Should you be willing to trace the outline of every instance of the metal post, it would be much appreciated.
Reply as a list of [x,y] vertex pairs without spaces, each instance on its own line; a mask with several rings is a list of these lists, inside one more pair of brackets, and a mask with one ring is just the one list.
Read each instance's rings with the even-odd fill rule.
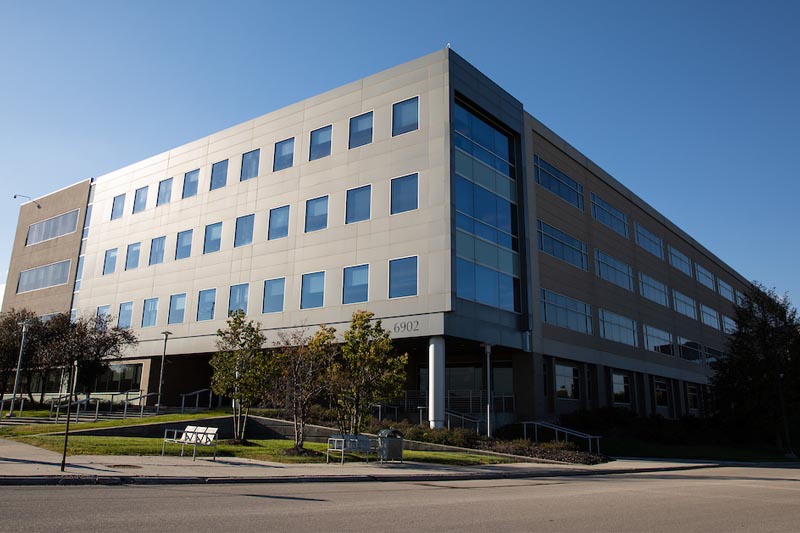
[[163,331],[164,339],[163,351],[162,353],[160,371],[159,383],[158,396],[158,400],[156,408],[156,415],[160,412],[161,403],[162,399],[162,393],[164,370],[165,360],[167,345],[168,338],[172,333],[169,331]]
[[487,437],[491,438],[492,434],[491,426],[492,410],[492,385],[491,362],[491,353],[492,345],[488,344],[481,344],[484,348],[486,357],[486,368],[487,390],[487,402],[486,406],[487,410],[487,419],[486,423],[487,431]]
[[13,391],[9,413],[6,416],[10,418],[14,416],[15,401],[17,396],[20,373],[25,343],[28,324],[28,321],[22,321],[22,335],[16,371]]

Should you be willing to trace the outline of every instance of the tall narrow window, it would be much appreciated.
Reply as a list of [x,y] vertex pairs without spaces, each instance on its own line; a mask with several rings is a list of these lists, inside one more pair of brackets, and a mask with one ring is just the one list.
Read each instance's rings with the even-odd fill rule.
[[192,240],[193,230],[190,229],[177,233],[175,258],[176,260],[190,257],[191,253]]
[[622,374],[614,372],[612,374],[612,389],[613,399],[615,403],[630,404],[630,376],[626,374]]
[[418,174],[414,173],[406,176],[395,178],[391,180],[391,213],[392,215],[414,210],[418,208]]
[[279,142],[275,144],[274,151],[273,172],[285,169],[293,166],[294,146],[294,138],[290,138]]
[[122,194],[114,197],[112,205],[111,220],[113,220],[121,218],[124,212],[125,194]]
[[108,275],[114,273],[116,268],[117,248],[106,250],[104,260],[103,271],[103,275]]
[[669,407],[669,392],[667,380],[659,378],[654,378],[655,403],[656,407]]
[[574,366],[561,364],[555,364],[556,396],[563,399],[580,399],[580,373],[579,368]]
[[238,217],[236,221],[235,232],[234,247],[238,247],[251,244],[253,240],[253,234],[254,214]]
[[368,301],[369,270],[369,265],[358,265],[344,268],[343,273],[343,291],[342,304],[348,304]]
[[227,181],[228,165],[228,159],[213,164],[212,168],[210,186],[210,190],[214,190],[225,186]]
[[248,307],[248,299],[249,283],[244,283],[231,286],[229,296],[228,317],[238,310],[243,311],[246,315]]
[[366,185],[358,188],[348,190],[346,196],[346,212],[345,223],[348,224],[370,219],[371,201],[371,185]]
[[396,298],[410,296],[415,296],[417,293],[417,272],[418,258],[415,256],[411,257],[389,260],[389,298]]
[[85,260],[85,256],[82,255],[78,257],[78,261],[76,269],[75,282],[74,287],[74,291],[77,292],[80,290],[84,264]]
[[323,196],[321,197],[307,200],[306,205],[305,231],[306,233],[320,230],[327,228],[328,202],[328,196]]
[[392,125],[392,137],[418,129],[418,96],[398,103],[393,104]]
[[349,142],[348,147],[351,149],[371,143],[373,135],[373,112],[369,112],[350,119],[349,136]]
[[119,310],[117,326],[121,329],[128,329],[132,327],[132,322],[133,302],[124,302],[119,305]]
[[310,137],[309,161],[311,161],[329,156],[331,154],[332,136],[332,126],[329,125],[311,132]]
[[138,268],[139,263],[140,251],[140,243],[134,243],[129,245],[128,244],[126,257],[125,270],[132,270]]
[[277,279],[266,280],[264,283],[264,291],[262,309],[262,313],[269,313],[282,312],[284,305],[285,278],[275,278]]
[[157,318],[158,304],[158,298],[152,298],[148,299],[145,299],[144,302],[142,320],[142,327],[152,327],[156,325]]
[[205,231],[203,253],[206,254],[220,251],[221,245],[222,221],[217,223],[206,225]]
[[162,263],[164,259],[165,243],[165,236],[161,236],[153,239],[151,241],[150,253],[149,258],[149,265],[153,265],[157,264]]
[[157,207],[168,203],[171,201],[171,197],[173,178],[169,178],[159,182],[158,192],[157,197]]
[[211,289],[201,290],[198,295],[197,321],[213,320],[214,318],[216,295],[216,289]]
[[146,207],[148,188],[147,186],[135,190],[133,206],[133,214],[143,211]]
[[275,208],[270,210],[269,219],[268,240],[273,240],[286,237],[288,236],[289,219],[290,211],[290,206],[286,205],[281,207]]
[[181,294],[170,295],[170,304],[168,318],[168,324],[174,324],[183,323],[184,319],[186,299],[186,293]]
[[199,169],[198,169],[185,173],[183,186],[182,197],[183,199],[191,197],[196,195],[198,190],[199,178]]
[[242,155],[242,165],[240,175],[240,181],[245,181],[254,178],[258,176],[260,153],[260,149],[257,149]]
[[300,309],[306,309],[323,307],[324,303],[324,292],[325,272],[316,272],[302,275],[301,298]]

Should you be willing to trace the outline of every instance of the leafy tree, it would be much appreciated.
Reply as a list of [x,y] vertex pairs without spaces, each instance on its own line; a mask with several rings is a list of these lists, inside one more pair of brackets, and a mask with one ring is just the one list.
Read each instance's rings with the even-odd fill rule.
[[407,354],[395,354],[389,332],[383,329],[380,320],[372,321],[374,314],[368,311],[356,311],[352,316],[350,327],[344,334],[344,342],[340,347],[340,352],[331,368],[330,379],[334,408],[338,425],[343,434],[358,434],[366,425],[371,407],[377,403],[394,399],[400,394],[405,378],[405,368],[408,359]]
[[211,364],[214,369],[211,383],[214,393],[231,398],[233,402],[233,418],[234,440],[241,442],[245,440],[245,430],[250,408],[262,402],[267,396],[272,384],[272,369],[263,347],[266,339],[261,330],[261,324],[246,320],[245,312],[238,310],[228,318],[227,327],[217,331],[217,352],[211,357]]
[[0,399],[2,399],[7,386],[14,377],[19,357],[20,347],[22,338],[23,322],[28,321],[29,325],[22,361],[21,373],[30,367],[38,342],[37,336],[41,322],[34,312],[23,308],[24,309],[12,309],[0,314]]
[[[791,442],[792,426],[799,422],[795,414],[800,410],[800,324],[796,309],[792,307],[788,296],[778,296],[775,291],[755,283],[740,306],[735,307],[736,331],[729,336],[728,355],[719,359],[713,366],[715,373],[711,381],[716,403],[716,414],[724,424],[740,435],[744,433],[756,437],[765,435],[791,454]],[[794,415],[795,424],[791,423],[789,412]]]
[[271,361],[272,371],[276,378],[274,391],[275,401],[279,404],[285,402],[292,415],[294,426],[295,452],[300,453],[303,449],[305,437],[305,427],[310,408],[315,400],[321,399],[329,387],[329,372],[335,356],[335,329],[322,325],[316,333],[309,338],[302,330],[291,333],[279,333],[279,347],[271,351]]

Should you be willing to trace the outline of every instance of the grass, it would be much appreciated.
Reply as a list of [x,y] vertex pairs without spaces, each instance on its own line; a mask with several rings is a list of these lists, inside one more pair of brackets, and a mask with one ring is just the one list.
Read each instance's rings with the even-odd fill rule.
[[666,444],[629,439],[603,438],[602,452],[612,456],[625,457],[662,458],[696,460],[725,461],[759,462],[768,461],[788,461],[781,451],[772,447],[743,447],[731,446]]

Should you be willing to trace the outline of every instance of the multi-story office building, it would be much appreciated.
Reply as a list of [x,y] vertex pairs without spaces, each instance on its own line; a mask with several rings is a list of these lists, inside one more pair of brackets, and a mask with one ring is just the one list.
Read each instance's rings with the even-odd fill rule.
[[404,409],[415,418],[417,406],[432,425],[442,425],[448,413],[485,413],[488,360],[497,422],[551,417],[569,410],[615,405],[670,416],[701,412],[712,359],[720,355],[732,326],[732,307],[749,282],[528,113],[522,104],[448,48],[276,111],[97,178],[79,183],[22,205],[3,308],[28,307],[42,314],[71,310],[82,315],[105,313],[140,336],[140,343],[102,382],[99,388],[156,391],[165,330],[170,330],[164,381],[165,403],[175,402],[179,394],[208,386],[216,334],[231,310],[243,309],[263,326],[272,343],[282,329],[329,324],[344,330],[354,309],[371,309],[410,357]]

